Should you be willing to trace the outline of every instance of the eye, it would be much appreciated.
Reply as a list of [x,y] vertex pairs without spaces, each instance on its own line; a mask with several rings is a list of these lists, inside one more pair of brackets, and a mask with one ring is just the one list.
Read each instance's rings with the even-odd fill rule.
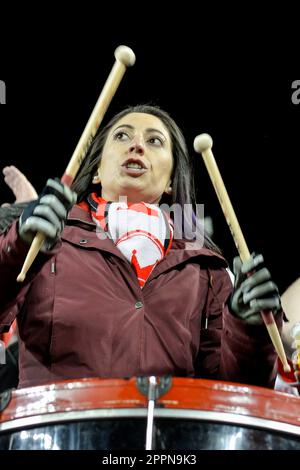
[[148,142],[152,145],[159,146],[163,146],[163,140],[159,137],[155,136],[148,138]]
[[114,140],[125,141],[129,139],[129,135],[125,132],[123,131],[119,131],[114,134]]

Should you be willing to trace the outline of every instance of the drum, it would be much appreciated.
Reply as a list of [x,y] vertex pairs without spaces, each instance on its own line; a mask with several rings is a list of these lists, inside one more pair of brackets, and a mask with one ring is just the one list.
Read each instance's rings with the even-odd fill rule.
[[[2,398],[2,411],[0,415],[0,449],[24,449],[28,450],[63,449],[109,450],[120,449],[145,449],[146,428],[148,404],[145,378],[143,383],[136,378],[127,379],[100,379],[96,378],[61,382],[48,385],[21,389],[12,392],[9,402],[5,405]],[[153,432],[153,449],[164,450],[179,450],[276,449],[300,449],[300,399],[290,395],[259,387],[199,379],[177,378],[169,378],[157,395],[154,411]]]

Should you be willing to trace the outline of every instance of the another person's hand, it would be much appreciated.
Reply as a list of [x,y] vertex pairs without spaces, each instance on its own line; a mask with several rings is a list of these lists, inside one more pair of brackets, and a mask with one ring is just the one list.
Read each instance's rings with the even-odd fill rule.
[[21,238],[30,244],[38,231],[42,233],[46,236],[46,242],[43,248],[47,250],[51,249],[55,244],[64,228],[64,223],[67,217],[68,212],[76,201],[77,197],[76,193],[72,191],[69,187],[63,184],[62,184],[58,178],[48,180],[42,192],[39,196],[37,200],[31,202],[24,210],[19,220],[19,233]]
[[30,182],[26,177],[19,169],[12,165],[3,168],[4,179],[7,184],[14,194],[16,199],[14,203],[21,203],[33,200],[37,198],[38,196],[34,188]]
[[[281,308],[281,302],[277,285],[272,281],[270,271],[263,265],[264,260],[262,255],[253,255],[247,262],[243,263],[239,257],[234,258],[233,269],[235,277],[234,290],[231,298],[230,307],[232,312],[247,323],[257,325],[263,322],[260,312],[262,310],[271,310],[276,314]],[[248,276],[249,273],[254,273]]]

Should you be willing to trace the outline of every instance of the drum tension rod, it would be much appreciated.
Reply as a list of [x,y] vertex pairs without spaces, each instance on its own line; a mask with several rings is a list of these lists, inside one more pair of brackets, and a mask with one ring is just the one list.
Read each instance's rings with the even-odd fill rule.
[[[165,376],[157,377],[157,384],[155,388],[155,399],[157,399],[169,391],[172,385],[172,376],[168,375]],[[137,381],[136,384],[138,389],[144,396],[148,397],[149,387],[149,377],[145,376],[139,376],[141,377],[137,377]]]
[[146,439],[145,450],[152,450],[153,446],[153,440],[154,436],[153,429],[154,413],[155,403],[156,399],[160,397],[170,389],[172,382],[171,376],[166,376],[158,378],[154,376],[148,377],[137,377],[137,387],[142,394],[148,397],[147,423],[146,432]]
[[147,422],[146,435],[146,440],[145,449],[148,450],[152,450],[153,446],[153,426],[154,414],[155,400],[157,381],[155,376],[150,376],[149,378],[148,401]]

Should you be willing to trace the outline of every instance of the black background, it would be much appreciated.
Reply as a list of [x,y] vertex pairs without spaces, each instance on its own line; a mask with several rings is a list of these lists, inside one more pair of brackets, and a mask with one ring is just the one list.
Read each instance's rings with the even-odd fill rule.
[[[26,22],[1,32],[1,56],[0,79],[6,82],[8,104],[0,107],[0,144],[1,166],[13,164],[26,174],[39,192],[49,176],[61,176],[74,150],[114,62],[114,50],[120,43],[132,47],[137,57],[135,66],[127,71],[105,117],[104,122],[126,105],[148,102],[156,103],[170,112],[183,131],[192,154],[194,137],[201,132],[210,132],[214,141],[213,151],[250,250],[263,253],[267,264],[281,292],[299,276],[300,253],[298,229],[300,185],[298,167],[300,152],[300,106],[292,103],[292,82],[298,78],[297,72],[282,68],[283,51],[278,50],[274,59],[275,46],[267,37],[258,46],[250,41],[239,44],[241,37],[238,33],[231,43],[220,34],[213,46],[209,36],[194,25],[187,34],[179,27],[167,33],[157,17],[157,12],[152,14],[153,23],[151,27],[134,18],[121,28],[103,27],[107,17],[92,18],[97,15],[90,10],[89,27],[81,28],[80,11],[76,21],[66,16],[60,20],[59,12],[48,16],[47,7],[33,26]],[[230,262],[236,254],[235,247],[200,155],[195,155],[195,174],[198,203],[205,203],[205,213],[213,217],[216,241],[222,249]],[[13,196],[2,181],[0,188],[0,202],[13,202]],[[115,6],[118,17],[122,17],[122,12]]]

